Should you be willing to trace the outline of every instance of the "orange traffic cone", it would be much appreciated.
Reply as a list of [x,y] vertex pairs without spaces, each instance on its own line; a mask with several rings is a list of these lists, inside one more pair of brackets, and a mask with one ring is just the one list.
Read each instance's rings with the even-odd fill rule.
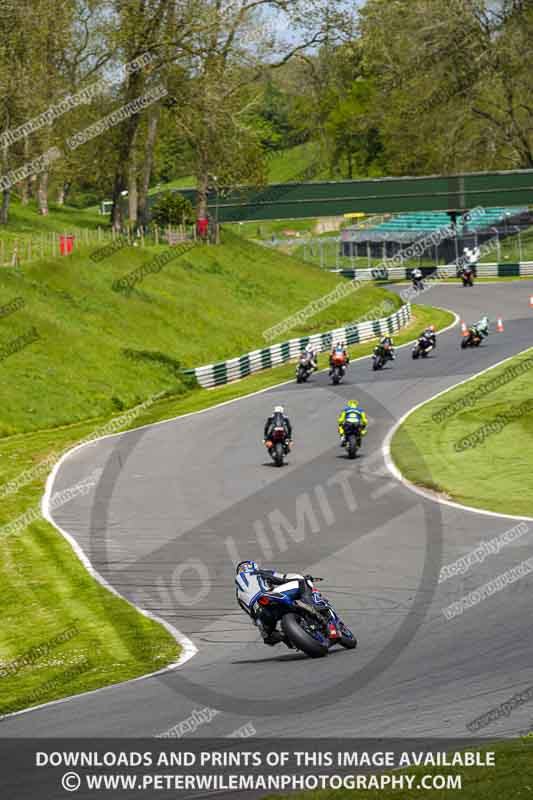
[[533,310],[533,296],[530,296],[530,306]]
[[462,319],[461,321],[461,329],[462,335],[463,337],[468,335],[468,329],[466,324]]
[[504,332],[504,326],[503,321],[501,317],[498,317],[497,320],[497,324],[496,326],[497,332]]

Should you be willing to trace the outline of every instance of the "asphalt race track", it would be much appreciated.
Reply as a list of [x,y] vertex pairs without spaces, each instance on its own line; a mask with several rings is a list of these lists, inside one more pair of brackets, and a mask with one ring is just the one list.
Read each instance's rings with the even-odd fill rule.
[[[163,732],[206,705],[220,712],[195,732],[199,736],[226,736],[250,721],[259,737],[300,736],[469,736],[466,723],[533,683],[533,642],[531,636],[531,577],[526,577],[449,621],[441,609],[530,556],[533,530],[461,577],[437,584],[440,567],[517,524],[513,520],[464,511],[423,498],[393,479],[384,466],[382,444],[393,423],[416,404],[533,344],[533,313],[528,305],[533,283],[508,282],[464,288],[439,285],[422,295],[420,302],[451,309],[471,323],[487,312],[493,324],[498,313],[505,319],[505,333],[493,332],[480,350],[461,351],[458,325],[438,337],[438,351],[426,360],[412,361],[409,346],[399,349],[394,366],[373,374],[369,357],[353,363],[343,384],[333,389],[325,373],[316,374],[307,385],[290,384],[201,413],[89,444],[66,459],[55,480],[54,492],[74,485],[97,468],[103,469],[97,488],[86,496],[80,495],[53,513],[57,524],[73,536],[98,570],[120,593],[168,621],[195,643],[199,652],[178,669],[2,720],[2,736],[152,736]],[[322,589],[359,638],[356,651],[333,650],[326,659],[312,660],[283,647],[267,648],[235,602],[232,567],[237,558],[254,558],[266,565],[326,577]],[[283,470],[273,467],[261,443],[263,420],[276,403],[283,403],[295,426],[295,448]],[[337,441],[336,418],[344,401],[356,397],[371,419],[360,457],[349,462]],[[494,738],[517,734],[532,725],[533,709],[526,704],[485,729]]]

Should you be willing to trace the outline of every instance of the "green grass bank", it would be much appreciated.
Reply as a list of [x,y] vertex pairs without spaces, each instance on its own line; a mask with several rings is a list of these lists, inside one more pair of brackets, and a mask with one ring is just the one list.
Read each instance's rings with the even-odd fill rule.
[[[530,402],[533,392],[533,350],[522,354],[455,388],[426,404],[409,416],[393,437],[391,451],[394,461],[406,478],[420,485],[466,505],[501,513],[533,516],[533,450],[531,446],[533,431],[533,406]],[[421,471],[417,451],[422,453],[431,468],[431,475]]]

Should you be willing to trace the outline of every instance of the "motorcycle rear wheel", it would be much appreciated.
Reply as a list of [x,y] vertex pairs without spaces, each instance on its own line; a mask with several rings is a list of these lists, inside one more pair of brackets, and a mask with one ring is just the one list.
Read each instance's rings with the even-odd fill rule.
[[300,617],[293,613],[284,614],[281,625],[284,633],[296,649],[300,650],[312,658],[320,658],[328,655],[329,649],[327,642],[323,644],[314,638],[301,627],[300,622]]
[[306,381],[308,376],[307,371],[304,367],[299,367],[297,375],[297,383],[302,383]]
[[357,438],[355,434],[351,434],[348,438],[348,442],[347,446],[348,456],[351,459],[355,459],[357,452]]
[[280,442],[276,442],[274,448],[274,461],[276,466],[279,467],[283,466],[284,455],[283,450],[283,444]]

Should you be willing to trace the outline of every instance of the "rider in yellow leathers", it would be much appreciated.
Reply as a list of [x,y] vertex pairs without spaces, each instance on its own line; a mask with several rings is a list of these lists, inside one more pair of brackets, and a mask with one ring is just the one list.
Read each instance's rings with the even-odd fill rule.
[[360,424],[361,437],[365,436],[367,431],[368,420],[364,411],[355,400],[350,400],[343,409],[338,419],[338,430],[341,441],[341,446],[345,446],[346,442],[344,432],[344,425],[347,420],[351,421],[352,420]]

